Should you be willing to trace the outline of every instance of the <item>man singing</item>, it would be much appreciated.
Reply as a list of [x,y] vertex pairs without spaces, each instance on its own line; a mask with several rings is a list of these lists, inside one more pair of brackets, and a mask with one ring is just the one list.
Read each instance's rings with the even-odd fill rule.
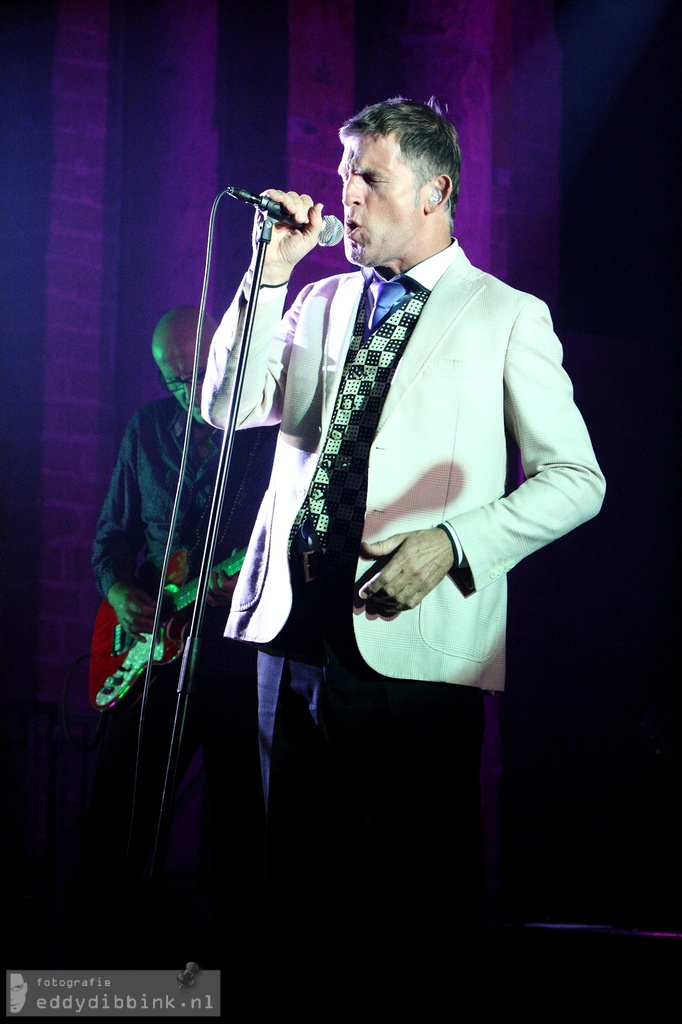
[[[456,131],[436,106],[397,98],[368,107],[341,126],[345,254],[357,269],[305,287],[282,317],[292,268],[317,244],[323,206],[304,193],[266,190],[300,226],[277,222],[267,247],[237,426],[277,422],[280,428],[271,482],[260,510],[228,619],[227,634],[258,646],[261,735],[268,813],[267,874],[276,928],[284,935],[291,919],[310,923],[312,943],[334,941],[336,951],[423,953],[438,948],[446,958],[465,945],[483,921],[483,852],[479,778],[485,695],[504,687],[506,575],[522,559],[596,515],[604,497],[604,481],[562,362],[562,351],[545,304],[472,267],[452,232],[459,187],[460,153]],[[213,340],[203,395],[203,415],[217,426],[226,423],[240,346],[240,327],[253,280],[253,264]],[[509,441],[520,451],[524,481],[507,489]]]

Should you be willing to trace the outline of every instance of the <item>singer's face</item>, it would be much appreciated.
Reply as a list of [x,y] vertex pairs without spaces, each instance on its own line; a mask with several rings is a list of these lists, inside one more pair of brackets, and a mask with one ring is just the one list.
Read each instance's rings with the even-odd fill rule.
[[347,139],[339,171],[343,184],[343,200],[345,216],[345,253],[350,262],[367,267],[385,266],[397,274],[406,271],[429,255],[430,236],[424,210],[424,195],[429,185],[418,190],[412,170],[400,161],[400,147],[393,135],[383,137],[364,136]]

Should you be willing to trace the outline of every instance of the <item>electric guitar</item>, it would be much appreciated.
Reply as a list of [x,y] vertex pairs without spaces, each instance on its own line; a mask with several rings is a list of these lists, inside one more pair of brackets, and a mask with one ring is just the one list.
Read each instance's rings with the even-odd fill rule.
[[[92,639],[89,678],[89,699],[96,711],[107,711],[118,706],[132,706],[142,695],[152,637],[150,633],[142,634],[144,640],[132,636],[120,624],[110,604],[103,599],[96,616]],[[170,558],[163,595],[163,620],[160,626],[152,658],[154,666],[165,666],[177,659],[182,652],[192,604],[197,600],[198,578],[187,583],[187,552],[181,549]],[[224,571],[231,577],[240,571],[246,552],[246,548],[234,552],[224,561],[215,567],[214,571]]]

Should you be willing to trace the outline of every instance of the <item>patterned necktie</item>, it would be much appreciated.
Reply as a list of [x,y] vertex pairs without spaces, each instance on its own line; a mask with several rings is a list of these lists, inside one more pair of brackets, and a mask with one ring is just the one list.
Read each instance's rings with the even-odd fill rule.
[[361,302],[342,377],[341,385],[322,452],[307,496],[294,522],[290,536],[290,544],[299,530],[306,537],[308,546],[319,544],[325,549],[328,563],[347,557],[354,561],[361,539],[365,516],[367,467],[371,447],[385,399],[398,361],[430,293],[414,283],[414,293],[392,310],[370,334],[369,342],[362,342],[365,331],[365,303]]

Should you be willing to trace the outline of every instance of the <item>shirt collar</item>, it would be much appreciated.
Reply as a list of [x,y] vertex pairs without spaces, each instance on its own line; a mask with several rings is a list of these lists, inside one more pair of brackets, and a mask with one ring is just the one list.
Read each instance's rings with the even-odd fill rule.
[[[445,249],[424,260],[410,269],[406,274],[400,275],[431,291],[444,273],[454,261],[459,250],[457,239],[453,238],[449,246]],[[367,284],[371,283],[374,277],[381,278],[381,275],[377,274],[374,268],[362,266],[361,271]]]

